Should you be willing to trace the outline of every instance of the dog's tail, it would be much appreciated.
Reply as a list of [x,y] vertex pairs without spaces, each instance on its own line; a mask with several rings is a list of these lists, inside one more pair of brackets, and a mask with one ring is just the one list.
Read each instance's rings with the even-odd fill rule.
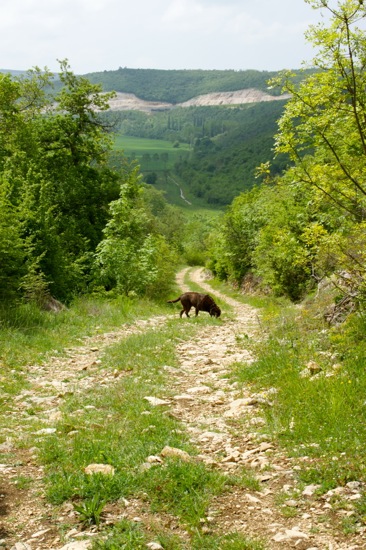
[[180,297],[176,298],[178,299],[172,300],[167,301],[167,303],[175,303],[179,301],[180,299]]

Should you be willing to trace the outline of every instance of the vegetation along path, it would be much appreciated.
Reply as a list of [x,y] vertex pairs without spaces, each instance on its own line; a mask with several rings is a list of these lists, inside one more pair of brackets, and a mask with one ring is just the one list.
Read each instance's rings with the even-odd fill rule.
[[[8,457],[0,467],[0,548],[19,550],[51,549],[80,550],[85,548],[216,549],[228,550],[243,549],[357,550],[366,547],[362,532],[346,538],[335,529],[337,510],[324,521],[325,511],[329,511],[336,489],[318,498],[315,486],[299,487],[296,478],[297,465],[280,450],[264,431],[265,419],[261,413],[263,404],[270,407],[276,391],[271,389],[255,394],[248,388],[239,387],[230,372],[235,363],[253,361],[246,342],[263,337],[257,310],[213,290],[207,283],[203,269],[186,269],[178,274],[177,281],[183,292],[198,287],[214,296],[223,304],[223,316],[218,320],[210,320],[205,313],[200,312],[199,321],[178,318],[178,308],[170,315],[162,315],[123,326],[120,330],[85,339],[82,346],[67,350],[67,357],[53,357],[47,364],[28,366],[29,386],[16,397],[10,414],[6,440],[0,446],[1,457]],[[205,464],[207,471],[216,471],[231,483],[225,489],[211,494],[208,506],[195,529],[189,529],[179,517],[158,507],[148,507],[142,493],[106,505],[100,515],[94,509],[94,521],[80,523],[81,511],[68,500],[57,506],[45,498],[44,471],[38,456],[38,446],[30,447],[37,440],[57,435],[63,415],[63,401],[70,395],[81,397],[96,388],[111,387],[130,378],[131,371],[101,368],[103,352],[121,341],[149,331],[164,331],[170,322],[187,329],[188,337],[177,339],[177,364],[163,366],[168,378],[167,386],[155,386],[155,393],[143,397],[151,406],[151,411],[144,411],[152,419],[155,410],[163,411],[180,426],[179,431],[188,435],[189,443],[197,454],[186,452],[173,445],[166,445],[159,454],[149,455],[137,471],[163,469],[167,460]],[[133,541],[108,544],[105,528],[122,520],[130,521],[149,536]],[[338,491],[348,503],[347,512],[352,514],[352,500],[357,498],[358,486],[355,482]],[[24,412],[31,407],[37,411],[30,433]],[[84,404],[83,408],[72,412],[75,416],[92,412],[97,407]],[[96,428],[101,431],[105,430],[108,419]],[[165,538],[158,534],[157,524],[165,531]],[[85,509],[84,517],[91,519],[93,514]],[[69,427],[68,437],[73,438],[73,430]],[[197,330],[190,335],[193,324]]]

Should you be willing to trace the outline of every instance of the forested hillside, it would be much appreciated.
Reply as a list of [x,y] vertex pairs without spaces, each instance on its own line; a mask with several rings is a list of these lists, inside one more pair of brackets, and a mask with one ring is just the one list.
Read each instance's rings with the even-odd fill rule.
[[[249,70],[244,71],[194,70],[162,70],[120,68],[115,71],[108,71],[86,74],[87,78],[94,83],[102,84],[104,90],[131,93],[145,100],[156,101],[162,101],[174,104],[181,103],[199,95],[214,92],[234,91],[249,88],[255,88],[269,92],[267,82],[278,73],[274,72]],[[280,91],[272,90],[274,95]]]
[[[256,169],[262,163],[271,160],[273,174],[280,174],[289,162],[287,155],[280,155],[274,159],[274,135],[277,130],[277,121],[283,112],[284,102],[273,102],[275,103],[258,104],[227,112],[227,117],[232,117],[232,124],[227,131],[222,132],[211,138],[207,135],[196,140],[191,157],[176,164],[175,171],[181,179],[195,196],[204,199],[209,205],[223,206],[231,203],[234,198],[242,192],[251,188],[259,182],[256,176]],[[220,117],[216,116],[212,119],[219,123]],[[225,111],[222,115],[225,120]]]
[[[170,111],[150,114],[132,111],[118,113],[119,134],[152,139],[166,139],[178,148],[180,143],[188,143],[191,148],[191,154],[177,163],[171,173],[174,178],[178,178],[191,193],[208,204],[220,207],[228,204],[242,191],[250,188],[258,182],[255,175],[256,167],[268,160],[272,160],[274,173],[281,173],[289,159],[284,155],[273,158],[274,135],[277,130],[277,121],[283,112],[285,100],[231,107],[201,107],[179,108]],[[163,168],[159,170],[142,161],[142,172],[149,181],[151,173],[155,173],[158,178],[165,180],[166,172]],[[113,112],[112,117],[117,117]]]
[[[35,302],[42,307],[52,307],[54,297],[66,304],[78,295],[98,289],[110,290],[117,289],[123,293],[144,293],[160,279],[159,287],[171,284],[174,279],[174,270],[180,229],[179,214],[173,213],[159,194],[143,186],[137,167],[131,166],[123,156],[115,170],[108,159],[112,146],[109,124],[101,119],[100,113],[107,110],[110,95],[101,93],[101,87],[73,74],[66,60],[60,63],[60,80],[64,86],[55,94],[49,95],[52,75],[35,70],[18,78],[0,74],[0,302],[17,303],[19,299]],[[132,271],[125,268],[134,265]]]
[[[269,160],[273,161],[273,173],[280,173],[288,163],[288,159],[284,154],[273,160],[274,135],[277,130],[277,121],[283,111],[285,100],[277,101],[282,89],[278,86],[269,86],[269,81],[280,73],[250,70],[245,71],[153,70],[120,68],[116,71],[107,71],[87,75],[88,79],[101,85],[104,90],[130,93],[145,100],[167,102],[174,105],[186,101],[202,94],[241,90],[250,88],[265,91],[275,97],[274,101],[252,104],[175,108],[162,111],[158,109],[149,113],[134,111],[121,111],[110,115],[114,120],[118,119],[119,131],[123,135],[154,139],[166,139],[178,146],[180,142],[191,144],[192,153],[176,166],[171,175],[182,183],[193,196],[209,205],[220,207],[227,205],[243,190],[252,188],[258,182],[254,172],[258,165]],[[167,171],[152,170],[143,162],[142,170],[145,178],[151,181],[167,180]],[[314,71],[298,71],[294,78],[296,83]]]

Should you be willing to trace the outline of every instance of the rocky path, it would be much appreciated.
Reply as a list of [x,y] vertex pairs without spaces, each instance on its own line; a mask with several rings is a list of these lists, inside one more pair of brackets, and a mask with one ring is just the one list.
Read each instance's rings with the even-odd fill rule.
[[[199,447],[203,461],[229,473],[239,473],[246,467],[261,483],[261,491],[238,489],[216,499],[212,506],[211,515],[213,522],[209,527],[215,532],[237,531],[265,540],[269,549],[297,548],[301,550],[353,550],[366,548],[366,532],[342,540],[342,536],[335,533],[334,527],[342,518],[352,513],[351,501],[357,497],[360,487],[357,483],[331,491],[320,500],[315,500],[314,494],[316,487],[310,486],[299,489],[296,479],[297,466],[257,428],[265,423],[258,406],[264,402],[270,404],[274,389],[260,394],[253,394],[248,390],[238,389],[227,376],[231,365],[237,361],[251,361],[250,353],[243,346],[243,336],[261,338],[257,313],[253,308],[229,298],[215,291],[214,295],[224,300],[235,310],[234,320],[223,320],[222,326],[208,326],[200,334],[198,339],[179,345],[180,374],[176,381],[177,394],[174,412],[191,433],[192,441]],[[191,272],[191,279],[212,295],[212,289],[205,281],[203,269]],[[337,494],[345,499],[344,509],[334,512],[330,503]],[[180,274],[180,285],[185,291],[184,272]]]
[[[275,390],[254,394],[247,389],[240,389],[228,374],[234,362],[253,360],[245,345],[246,338],[261,338],[257,310],[212,290],[206,282],[203,270],[189,270],[189,277],[206,291],[228,303],[234,310],[230,318],[224,313],[219,323],[202,327],[196,338],[178,344],[179,369],[172,369],[172,384],[175,389],[174,396],[170,401],[171,412],[182,422],[199,451],[200,460],[226,473],[242,475],[244,468],[260,482],[259,491],[237,486],[212,502],[204,530],[219,534],[236,531],[263,540],[269,550],[296,548],[302,550],[353,550],[366,548],[366,533],[361,531],[345,538],[334,528],[344,518],[352,513],[352,502],[357,499],[360,487],[356,482],[330,492],[319,499],[314,497],[315,486],[299,487],[296,481],[296,471],[300,466],[292,462],[261,429],[265,424],[260,405],[264,402],[270,405]],[[29,373],[31,387],[16,399],[8,440],[0,451],[4,453],[13,451],[14,425],[21,429],[26,420],[25,410],[32,404],[39,406],[48,422],[41,430],[54,429],[53,424],[59,416],[59,406],[67,392],[81,392],[97,382],[103,385],[110,385],[122,373],[101,371],[99,356],[103,349],[117,340],[150,327],[162,327],[167,317],[162,316],[145,321],[141,321],[115,332],[88,339],[80,347],[68,350],[68,358],[53,358],[51,374],[49,365],[31,367]],[[24,449],[20,463],[0,465],[1,486],[0,505],[0,526],[3,515],[5,521],[0,529],[0,549],[29,550],[86,548],[85,542],[73,542],[74,546],[62,546],[52,519],[52,508],[42,500],[42,469],[37,466],[31,450]],[[26,503],[21,501],[14,488],[14,478],[21,472],[38,480],[32,488]],[[179,286],[185,291],[185,270],[178,275]],[[334,507],[335,496],[343,499],[342,507]],[[11,516],[12,525],[5,520]],[[178,322],[191,322],[185,318]]]

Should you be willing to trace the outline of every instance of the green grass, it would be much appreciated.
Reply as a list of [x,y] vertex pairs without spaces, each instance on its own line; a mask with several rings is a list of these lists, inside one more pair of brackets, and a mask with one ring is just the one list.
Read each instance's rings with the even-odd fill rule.
[[[176,392],[171,383],[171,370],[177,367],[175,348],[177,342],[191,338],[207,325],[222,322],[203,314],[190,320],[179,320],[178,315],[162,326],[129,336],[105,350],[100,368],[122,373],[111,387],[95,386],[92,391],[68,396],[65,400],[56,433],[36,442],[28,433],[29,444],[39,447],[41,460],[46,469],[47,498],[56,506],[70,500],[80,512],[79,523],[99,524],[100,534],[93,542],[93,549],[140,549],[152,540],[159,541],[165,549],[220,550],[261,550],[264,544],[235,533],[220,534],[204,533],[202,528],[212,497],[230,489],[233,485],[258,490],[258,481],[245,471],[235,479],[205,467],[195,459],[197,452],[179,422],[168,413],[169,407],[152,407],[144,397],[151,396],[168,399]],[[354,314],[344,325],[330,329],[324,324],[316,303],[309,300],[300,307],[272,299],[244,297],[232,289],[229,294],[246,303],[254,301],[260,308],[263,337],[260,342],[246,341],[257,358],[253,364],[240,363],[233,368],[232,378],[255,391],[267,392],[269,403],[262,406],[267,423],[262,429],[287,451],[301,467],[297,472],[299,491],[304,484],[320,483],[319,493],[354,480],[366,482],[366,461],[364,450],[366,435],[366,367],[365,321]],[[54,350],[83,342],[83,337],[105,331],[140,318],[172,311],[172,305],[145,302],[143,307],[139,302],[125,299],[107,300],[81,300],[60,315],[41,314],[26,307],[1,317],[0,334],[3,338],[2,358],[3,364],[0,380],[1,408],[4,427],[12,399],[26,385],[23,370],[26,361],[42,361]],[[153,516],[173,517],[189,534],[189,543],[162,526],[147,526],[125,520],[107,528],[103,522],[103,508],[111,503],[123,512],[122,498],[139,500],[143,509]],[[146,470],[146,457],[158,454],[167,445],[185,450],[192,458],[189,462],[171,458]],[[355,514],[343,523],[344,534],[355,532],[358,523],[366,524],[366,495],[355,504]],[[90,463],[111,464],[115,469],[115,476],[85,475],[84,468]],[[308,377],[301,375],[309,361],[317,363],[322,370],[319,375]],[[222,283],[212,282],[212,289],[228,292]],[[19,478],[20,487],[26,489],[31,480]],[[281,512],[290,516],[295,511],[285,508]],[[20,337],[21,349],[15,346],[16,337]],[[226,306],[224,315],[231,315]]]
[[[364,453],[364,444],[366,437],[366,409],[365,405],[366,385],[366,345],[363,340],[356,356],[350,351],[356,346],[352,342],[364,321],[356,316],[348,322],[354,326],[353,331],[338,328],[328,331],[320,316],[315,314],[314,306],[299,308],[291,306],[284,307],[283,301],[276,310],[273,301],[269,310],[263,309],[261,319],[269,337],[252,347],[257,360],[251,364],[238,364],[234,375],[241,384],[251,386],[255,392],[272,389],[270,400],[272,405],[264,406],[267,423],[266,430],[285,447],[292,456],[298,457],[301,467],[299,478],[304,483],[319,483],[325,491],[353,480],[366,480],[366,461]],[[318,375],[306,376],[306,366],[311,360],[322,369]],[[348,349],[348,355],[344,353],[340,368],[332,368],[340,362],[340,351],[344,348]],[[311,458],[303,460],[305,456]]]
[[142,171],[156,172],[166,170],[171,170],[176,162],[188,156],[191,150],[189,144],[180,144],[179,147],[174,147],[172,142],[169,141],[143,138],[133,137],[119,134],[115,137],[114,148],[119,150],[123,150],[127,157],[136,159],[139,163]]
[[[174,394],[174,387],[169,386],[166,367],[177,368],[175,348],[177,342],[190,338],[212,319],[203,317],[184,323],[177,319],[169,320],[164,327],[128,337],[107,349],[102,360],[103,368],[126,373],[110,388],[97,387],[81,396],[70,396],[63,407],[63,417],[57,425],[57,434],[46,437],[41,445],[40,458],[46,468],[47,497],[55,506],[71,500],[80,514],[80,522],[100,524],[101,538],[95,541],[95,548],[145,548],[149,535],[137,525],[125,521],[113,528],[104,529],[100,519],[105,503],[117,503],[123,498],[138,498],[152,514],[169,514],[190,532],[199,533],[212,497],[230,489],[233,484],[251,483],[246,477],[235,480],[205,466],[195,458],[197,452],[177,420],[167,413],[167,407],[153,407],[144,397],[151,396],[168,399]],[[165,458],[163,464],[154,464],[146,470],[146,459],[151,455],[158,455],[166,445],[184,450],[192,457],[188,462],[174,458]],[[115,476],[86,475],[83,468],[92,463],[111,464],[115,469]],[[164,540],[167,548],[185,548],[182,542],[168,532],[160,530],[157,534],[159,540]],[[217,548],[236,548],[240,546],[217,546]],[[197,544],[194,548],[206,548]],[[249,549],[258,547],[242,546]]]
[[146,318],[154,314],[161,314],[164,309],[169,310],[164,303],[158,304],[145,299],[143,302],[120,296],[110,300],[99,298],[84,298],[75,300],[71,307],[56,314],[41,311],[35,306],[29,304],[21,305],[10,310],[6,309],[0,310],[0,360],[2,367],[16,369],[31,362],[44,360],[51,353],[62,353],[65,347],[80,344],[81,338],[106,331],[119,326],[125,322],[131,322],[136,318]]
[[[0,444],[5,438],[5,432],[2,428],[9,428],[15,419],[9,413],[14,407],[13,398],[29,387],[26,374],[26,364],[41,364],[54,355],[61,357],[65,352],[65,348],[80,345],[86,337],[103,333],[119,327],[124,323],[132,322],[137,318],[146,318],[152,315],[171,312],[166,303],[158,304],[147,300],[141,301],[118,297],[110,300],[91,298],[77,299],[70,308],[57,314],[40,311],[37,307],[27,304],[9,309],[3,308],[0,312]],[[37,418],[37,406],[27,412]]]
[[193,550],[265,550],[265,545],[260,541],[252,539],[242,534],[236,533],[231,533],[219,537],[213,536],[208,536],[198,535],[193,543]]
[[[119,134],[115,137],[114,146],[115,150],[122,150],[129,159],[137,161],[143,174],[147,174],[153,172],[157,174],[157,181],[154,186],[159,190],[164,192],[165,197],[169,203],[179,206],[187,213],[207,214],[211,215],[219,212],[220,210],[214,207],[209,207],[206,201],[195,197],[190,191],[188,186],[179,177],[174,174],[174,165],[191,154],[191,149],[188,144],[182,143],[178,147],[174,147],[172,142],[168,141],[135,137]],[[188,202],[184,201],[181,197],[181,188],[184,195]]]

